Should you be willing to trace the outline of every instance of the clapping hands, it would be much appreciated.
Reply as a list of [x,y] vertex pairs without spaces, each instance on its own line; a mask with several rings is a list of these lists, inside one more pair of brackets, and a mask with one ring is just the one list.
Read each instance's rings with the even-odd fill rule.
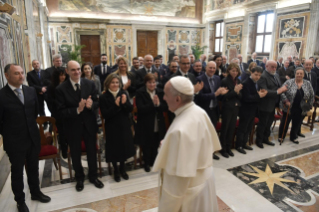
[[234,89],[234,90],[238,95],[241,90],[242,90],[243,86],[242,84],[237,84]]
[[155,106],[159,106],[160,102],[158,96],[156,95],[154,95],[153,102]]
[[80,113],[84,110],[85,106],[87,109],[91,109],[92,105],[93,105],[93,101],[91,97],[91,94],[86,100],[82,98],[81,97],[81,101],[79,103],[78,109],[77,107],[79,113]]

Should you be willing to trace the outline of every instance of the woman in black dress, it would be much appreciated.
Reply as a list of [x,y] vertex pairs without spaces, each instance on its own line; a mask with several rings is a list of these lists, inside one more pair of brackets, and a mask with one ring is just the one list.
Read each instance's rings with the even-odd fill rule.
[[[129,158],[135,156],[135,150],[133,142],[133,138],[131,128],[131,122],[129,116],[133,108],[132,104],[130,103],[129,98],[127,94],[122,88],[121,80],[119,76],[115,74],[110,74],[106,79],[104,83],[105,93],[100,96],[99,100],[99,104],[102,115],[105,120],[105,132],[106,136],[105,153],[106,162],[112,162],[114,170],[114,179],[116,182],[120,182],[120,174],[124,180],[128,180],[129,177],[125,170],[125,161]],[[117,163],[120,162],[120,166],[118,169]]]
[[152,166],[156,158],[159,145],[160,141],[164,138],[166,132],[164,119],[163,112],[168,110],[167,105],[163,98],[163,90],[159,88],[156,88],[156,78],[154,74],[149,73],[145,77],[144,81],[146,85],[137,90],[136,94],[137,118],[137,124],[135,137],[134,142],[142,147],[144,164],[144,168],[146,172],[150,172],[150,166]]
[[58,130],[59,136],[58,140],[61,152],[62,152],[62,156],[63,158],[67,158],[67,150],[68,146],[65,138],[65,134],[63,128],[63,118],[62,114],[58,112],[55,102],[55,93],[56,87],[68,79],[68,76],[64,68],[60,67],[62,68],[58,68],[53,72],[51,80],[51,84],[48,86],[47,91],[47,98],[46,100],[48,108],[49,109],[51,113],[51,117],[55,118],[56,122],[56,126]]
[[234,156],[231,150],[231,146],[234,132],[236,127],[237,118],[239,110],[241,103],[240,101],[241,97],[241,92],[240,92],[243,87],[238,78],[241,74],[239,66],[235,63],[231,63],[228,67],[226,72],[227,76],[221,82],[221,87],[225,87],[230,91],[222,97],[222,110],[221,114],[222,120],[222,125],[221,129],[220,140],[222,147],[221,154],[226,158],[230,156]]

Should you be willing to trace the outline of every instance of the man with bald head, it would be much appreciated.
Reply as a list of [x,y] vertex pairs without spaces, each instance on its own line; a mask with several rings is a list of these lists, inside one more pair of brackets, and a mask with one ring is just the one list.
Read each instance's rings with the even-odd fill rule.
[[67,64],[67,72],[70,78],[59,85],[56,89],[56,104],[58,111],[60,111],[64,117],[65,135],[69,145],[70,149],[73,167],[75,173],[75,177],[77,182],[76,186],[76,190],[80,192],[84,189],[84,181],[85,177],[81,161],[81,152],[82,154],[81,146],[82,146],[81,142],[84,141],[87,154],[87,161],[89,170],[88,175],[89,181],[94,184],[98,188],[103,188],[104,186],[102,182],[97,179],[96,137],[98,130],[95,113],[95,111],[98,107],[97,93],[94,82],[90,80],[81,77],[81,68],[78,62],[74,61],[69,61]]
[[160,74],[156,69],[152,67],[153,65],[153,60],[154,60],[153,56],[148,54],[149,55],[145,55],[144,60],[144,67],[140,69],[136,72],[136,85],[137,89],[143,87],[145,85],[144,80],[146,74],[151,73],[155,74],[157,78],[156,82],[157,81],[158,82]]
[[257,66],[260,66],[261,62],[257,59],[257,54],[255,51],[254,53],[252,53],[251,58],[248,62],[247,65],[248,63],[248,67],[249,66],[251,62],[256,62]]
[[263,143],[269,145],[274,146],[275,144],[269,141],[270,132],[270,128],[273,122],[275,110],[275,108],[279,103],[281,93],[286,92],[288,87],[284,87],[286,86],[281,87],[281,83],[278,74],[276,74],[277,63],[273,60],[269,60],[266,64],[266,69],[261,76],[258,82],[258,89],[267,91],[266,96],[260,100],[259,105],[259,121],[256,134],[256,145],[261,148],[263,148]]
[[[228,92],[228,88],[220,87],[221,81],[219,76],[215,75],[216,69],[216,64],[214,61],[210,61],[209,63],[208,61],[206,68],[206,72],[197,78],[198,81],[203,82],[204,85],[202,90],[197,94],[199,95],[195,95],[195,103],[203,109],[205,110],[215,128],[216,128],[219,117],[219,109],[218,105],[219,97],[226,94]],[[220,159],[215,154],[214,155],[214,159]]]

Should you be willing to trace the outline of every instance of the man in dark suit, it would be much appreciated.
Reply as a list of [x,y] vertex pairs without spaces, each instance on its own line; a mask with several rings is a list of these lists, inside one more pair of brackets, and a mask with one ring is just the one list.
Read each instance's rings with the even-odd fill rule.
[[78,62],[74,61],[69,61],[67,65],[67,72],[71,78],[65,81],[56,88],[56,101],[57,109],[61,112],[64,117],[64,126],[66,141],[67,139],[69,145],[72,159],[73,168],[75,171],[75,177],[77,182],[76,187],[76,191],[82,191],[84,187],[84,173],[81,161],[81,142],[84,141],[86,149],[89,170],[88,177],[90,182],[94,184],[98,188],[103,188],[104,186],[102,182],[97,179],[96,135],[97,135],[98,128],[96,120],[95,111],[98,107],[97,93],[94,82],[81,77],[81,68]]
[[239,65],[241,72],[242,73],[246,72],[246,71],[248,68],[248,64],[247,63],[243,63],[242,59],[243,61],[243,59],[241,54],[240,54],[236,57],[239,59],[240,63]]
[[[205,73],[197,77],[197,81],[203,82],[203,89],[196,95],[195,96],[195,103],[199,106],[206,111],[207,115],[210,117],[211,121],[215,128],[216,128],[217,123],[219,118],[218,100],[218,96],[223,95],[224,95],[229,91],[227,90],[229,89],[220,87],[221,81],[219,76],[215,75],[216,69],[216,64],[213,60],[207,63],[207,64]],[[220,158],[214,154],[213,158],[217,160]]]
[[248,66],[249,66],[251,62],[256,62],[257,66],[260,66],[261,62],[257,59],[257,53],[255,52],[251,55],[251,59],[247,61],[249,62],[247,62]]
[[157,72],[159,73],[159,77],[161,81],[162,80],[164,76],[168,73],[168,68],[163,64],[162,63],[162,59],[160,57],[156,56],[154,59],[154,64],[152,65],[152,69],[157,70]]
[[259,89],[263,89],[267,90],[267,95],[261,99],[259,106],[259,121],[256,134],[256,143],[258,147],[263,148],[263,143],[273,146],[276,145],[268,140],[270,134],[270,128],[273,122],[276,104],[278,104],[280,99],[280,94],[288,90],[286,86],[281,87],[281,85],[279,77],[276,73],[276,65],[277,67],[276,61],[270,60],[266,64],[266,69],[261,76],[261,77],[257,84]]
[[172,77],[179,76],[184,76],[189,79],[192,83],[194,86],[197,82],[196,77],[191,73],[189,72],[190,66],[190,59],[188,55],[180,55],[179,58],[179,69],[176,73],[172,75]]
[[62,56],[58,54],[53,56],[53,66],[49,68],[46,69],[42,74],[43,85],[47,87],[51,84],[51,78],[53,73],[56,69],[57,68],[62,67]]
[[135,74],[136,74],[136,73],[139,68],[139,61],[138,57],[134,57],[132,60],[132,64],[133,64],[130,71]]
[[39,131],[36,120],[39,112],[37,96],[34,88],[23,85],[24,77],[24,71],[19,65],[13,64],[8,64],[5,68],[5,76],[8,82],[8,83],[4,88],[0,90],[0,133],[3,137],[3,146],[8,156],[11,163],[11,184],[19,212],[28,212],[29,210],[25,202],[25,198],[23,178],[23,169],[26,162],[27,168],[27,173],[29,186],[32,200],[37,200],[44,203],[49,202],[51,199],[40,191],[39,183],[38,158],[41,148],[41,140]]
[[[45,98],[47,89],[46,90],[46,86],[44,86],[44,80],[42,76],[42,75],[44,72],[44,70],[41,70],[39,61],[37,60],[33,60],[32,63],[33,70],[27,73],[27,80],[30,87],[33,87],[36,91],[38,100],[39,108],[39,115],[42,116],[46,116],[45,112],[44,103]],[[44,127],[45,130],[47,128],[47,124],[45,124]]]
[[157,79],[157,84],[160,88],[161,87],[161,83],[159,86],[160,81],[159,76],[160,78],[160,75],[158,71],[154,68],[152,67],[153,63],[153,56],[151,55],[146,55],[144,58],[144,67],[136,72],[136,88],[138,89],[144,86],[145,84],[144,79],[147,73],[152,73],[156,75]]
[[94,70],[94,74],[99,76],[101,85],[101,89],[103,92],[104,88],[104,82],[107,77],[111,72],[112,74],[111,66],[110,68],[107,64],[107,56],[106,54],[102,54],[101,57],[101,64],[98,65],[94,67],[93,72]]
[[277,72],[279,68],[284,67],[283,61],[283,57],[279,56],[277,60]]
[[225,70],[227,70],[227,68],[229,64],[227,62],[227,56],[223,55],[222,56],[222,64]]
[[236,150],[242,154],[246,154],[246,151],[243,149],[250,150],[254,150],[246,144],[250,133],[253,127],[254,127],[254,123],[255,117],[258,112],[258,106],[261,98],[265,97],[268,92],[264,89],[258,90],[258,85],[257,83],[261,76],[263,72],[262,68],[257,66],[251,70],[251,76],[241,84],[243,84],[241,103],[242,104],[239,110],[239,123],[237,131],[236,142]]
[[[304,66],[305,72],[304,79],[309,81],[311,83],[314,93],[316,93],[317,87],[317,74],[315,72],[311,71],[313,66],[313,64],[312,60],[309,59],[304,62]],[[301,137],[305,137],[305,135],[301,133],[301,126],[305,117],[304,115],[301,119],[300,127],[297,133],[297,136]]]
[[191,73],[197,78],[199,76],[200,76],[206,72],[204,70],[203,72],[202,65],[202,64],[200,60],[196,60],[193,65],[193,68],[190,69],[189,73]]
[[285,60],[284,65],[284,67],[278,69],[277,73],[278,73],[281,83],[282,84],[284,84],[286,80],[294,78],[294,69],[293,67],[289,67],[289,61],[287,60]]
[[294,70],[298,68],[299,67],[303,67],[300,60],[299,59],[295,59],[294,64],[291,66],[289,66],[293,68],[293,70]]
[[289,67],[292,66],[294,66],[294,64],[292,56],[288,56],[287,59],[289,62]]
[[261,66],[263,70],[265,70],[265,66],[268,60],[268,58],[267,57],[263,57],[263,60],[261,64],[259,65]]

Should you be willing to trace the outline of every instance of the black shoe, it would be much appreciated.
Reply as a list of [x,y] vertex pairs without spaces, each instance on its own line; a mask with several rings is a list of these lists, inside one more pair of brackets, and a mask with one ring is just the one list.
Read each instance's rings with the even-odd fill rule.
[[89,180],[91,183],[95,185],[95,187],[99,188],[103,188],[104,186],[104,185],[100,180],[96,178],[95,180]]
[[121,180],[119,173],[114,173],[114,179],[116,182],[120,182]]
[[217,155],[213,154],[213,159],[215,160],[219,160],[220,159]]
[[253,150],[253,148],[247,145],[246,145],[242,148],[248,150]]
[[299,144],[299,141],[295,140],[289,140],[292,142],[296,144]]
[[271,146],[275,146],[276,145],[272,142],[268,141],[264,141],[263,143]]
[[256,145],[260,148],[264,148],[262,143],[256,143]]
[[50,197],[45,195],[40,191],[39,192],[32,194],[31,193],[31,198],[32,200],[36,200],[42,203],[47,203],[51,201],[51,198]]
[[228,155],[229,155],[233,157],[234,155],[232,151],[230,150],[227,151]]
[[235,149],[237,150],[237,151],[243,154],[246,154],[245,150],[241,147]]
[[144,165],[144,169],[146,172],[150,172],[150,166],[148,165]]
[[129,178],[128,174],[124,171],[125,172],[121,172],[120,175],[121,175],[123,179],[128,180]]
[[78,180],[80,181],[77,181],[76,188],[77,191],[79,192],[83,190],[84,188],[84,182],[82,180]]
[[229,158],[229,157],[228,153],[224,152],[220,152],[223,157],[228,158]]
[[283,143],[284,139],[278,138],[278,142],[281,143]]
[[17,204],[18,212],[29,212],[29,210],[26,204],[24,203],[26,202],[19,204]]
[[305,134],[299,133],[296,135],[299,137],[305,138],[307,136],[303,135]]

